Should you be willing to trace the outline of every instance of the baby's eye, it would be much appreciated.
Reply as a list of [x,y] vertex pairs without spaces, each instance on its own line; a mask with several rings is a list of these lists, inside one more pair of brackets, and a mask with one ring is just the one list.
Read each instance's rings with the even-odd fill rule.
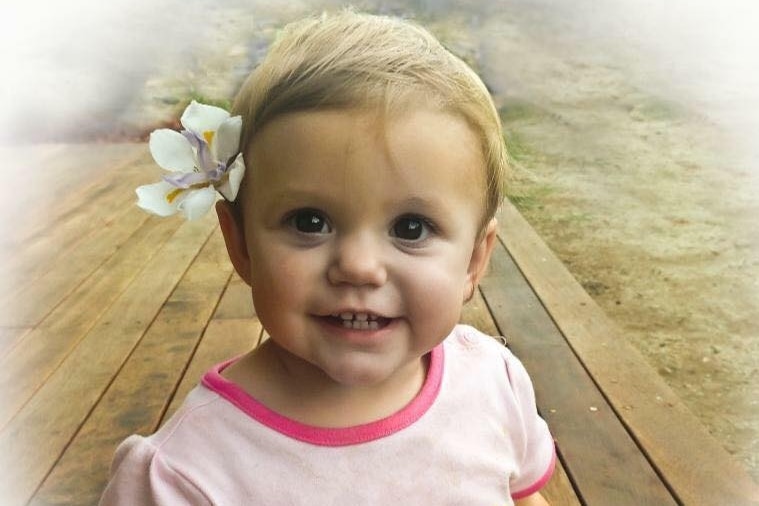
[[400,217],[395,223],[392,228],[391,235],[405,241],[411,241],[415,242],[422,241],[432,232],[430,224],[424,218],[411,215]]
[[310,209],[303,209],[294,212],[289,218],[290,223],[298,232],[306,234],[326,234],[331,232],[331,228],[325,217],[318,211]]

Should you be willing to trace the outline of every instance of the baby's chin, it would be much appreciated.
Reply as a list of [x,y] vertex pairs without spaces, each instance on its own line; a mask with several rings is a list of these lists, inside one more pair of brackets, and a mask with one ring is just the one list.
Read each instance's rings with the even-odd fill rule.
[[422,383],[425,376],[425,369],[422,357],[405,363],[393,361],[390,357],[380,357],[371,356],[350,357],[337,363],[333,362],[326,368],[322,368],[323,372],[334,382],[344,387],[370,390],[384,387],[397,388],[409,384],[418,384],[421,377]]

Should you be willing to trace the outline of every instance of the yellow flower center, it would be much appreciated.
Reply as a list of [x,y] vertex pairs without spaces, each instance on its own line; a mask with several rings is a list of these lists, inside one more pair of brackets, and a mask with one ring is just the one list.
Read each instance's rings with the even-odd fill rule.
[[210,131],[205,131],[203,132],[203,136],[209,146],[210,146],[212,142],[215,135],[215,131],[212,131],[208,130]]
[[173,203],[173,201],[185,190],[181,188],[177,188],[168,193],[165,198],[169,204]]

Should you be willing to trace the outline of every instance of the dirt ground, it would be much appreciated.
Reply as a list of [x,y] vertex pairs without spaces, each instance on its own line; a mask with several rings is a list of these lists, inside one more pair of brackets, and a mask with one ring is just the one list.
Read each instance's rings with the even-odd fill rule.
[[[509,196],[566,266],[708,428],[759,480],[759,238],[756,221],[759,211],[758,164],[735,155],[730,134],[695,105],[680,95],[663,93],[649,87],[634,53],[598,50],[603,44],[564,37],[576,29],[539,2],[506,2],[507,8],[483,8],[480,2],[459,2],[456,10],[443,1],[365,2],[367,10],[405,14],[414,7],[417,18],[478,69],[494,94],[501,111],[514,166]],[[172,53],[163,60],[157,50],[153,65],[116,120],[125,136],[138,136],[176,117],[188,99],[227,101],[284,21],[332,5],[336,2],[231,1],[194,3],[199,24],[207,29],[193,34],[192,51]]]
[[635,84],[623,62],[598,59],[578,51],[566,50],[555,37],[530,37],[526,19],[492,18],[479,28],[481,71],[497,94],[514,163],[510,197],[559,258],[713,434],[759,478],[759,225],[759,196],[756,173],[759,165],[741,156],[731,134],[688,102],[665,97]]

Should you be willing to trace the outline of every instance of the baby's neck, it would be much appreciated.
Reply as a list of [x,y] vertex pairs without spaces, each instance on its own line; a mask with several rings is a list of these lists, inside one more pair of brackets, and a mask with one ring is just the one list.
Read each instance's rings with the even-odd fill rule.
[[369,385],[346,385],[336,382],[319,369],[284,350],[270,340],[222,372],[224,376],[237,384],[264,405],[282,415],[299,422],[313,426],[335,428],[356,426],[382,419],[398,411],[411,402],[421,389],[425,381],[428,365],[428,357],[422,357],[418,362],[409,364],[386,381]]

